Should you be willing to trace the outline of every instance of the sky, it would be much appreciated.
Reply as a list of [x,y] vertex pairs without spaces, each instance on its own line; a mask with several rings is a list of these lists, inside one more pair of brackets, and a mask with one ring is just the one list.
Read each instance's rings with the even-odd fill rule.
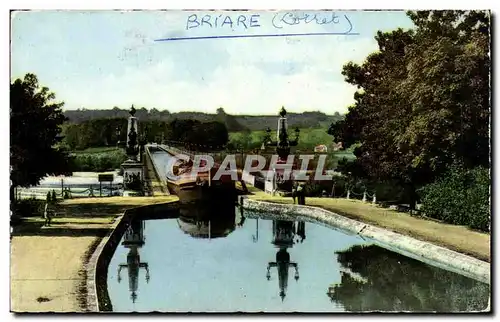
[[[320,111],[329,114],[337,112],[344,113],[353,102],[354,86],[347,84],[341,74],[342,66],[349,61],[360,63],[377,48],[374,36],[378,30],[389,31],[400,27],[406,29],[414,27],[411,21],[403,11],[355,11],[333,12],[337,17],[332,23],[318,24],[314,21],[332,21],[332,12],[310,12],[307,24],[303,19],[295,25],[286,12],[270,11],[214,11],[210,12],[178,11],[31,11],[15,13],[11,19],[11,81],[29,72],[37,74],[41,84],[55,93],[57,100],[65,102],[64,109],[110,109],[116,106],[127,110],[131,105],[173,112],[184,111],[197,111],[213,113],[221,106],[229,114],[276,114],[283,105],[291,112]],[[154,41],[159,39],[185,37],[322,33],[327,32],[341,34],[313,36],[194,39],[171,41]],[[199,23],[207,14],[212,25]],[[304,12],[295,12],[296,16],[304,17]],[[288,24],[279,20],[283,16]],[[342,34],[351,29],[350,35]],[[318,19],[312,19],[314,13]]]

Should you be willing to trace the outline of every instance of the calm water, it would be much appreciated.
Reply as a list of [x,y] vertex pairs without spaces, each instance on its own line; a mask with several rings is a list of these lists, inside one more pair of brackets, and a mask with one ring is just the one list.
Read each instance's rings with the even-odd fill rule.
[[355,311],[437,311],[442,312],[480,310],[487,308],[489,285],[414,260],[376,246],[358,236],[352,236],[313,223],[259,218],[256,213],[241,213],[232,206],[219,211],[210,211],[210,205],[185,207],[169,219],[134,220],[125,234],[110,263],[108,271],[108,292],[115,312],[141,311],[180,312],[332,312]]

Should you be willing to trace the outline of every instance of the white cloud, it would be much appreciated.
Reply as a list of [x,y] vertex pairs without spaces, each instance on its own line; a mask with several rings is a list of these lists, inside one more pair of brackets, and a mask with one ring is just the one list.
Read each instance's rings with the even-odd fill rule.
[[[225,45],[229,58],[209,74],[203,75],[204,81],[180,79],[176,62],[166,56],[162,62],[145,68],[129,68],[120,76],[109,75],[79,90],[64,88],[57,95],[67,102],[67,107],[110,108],[116,105],[125,108],[133,104],[150,108],[167,109],[171,111],[194,110],[213,112],[221,106],[230,114],[275,114],[283,104],[291,111],[318,110],[330,114],[336,111],[345,112],[348,105],[352,104],[355,88],[345,83],[340,73],[343,64],[350,60],[361,62],[368,54],[376,49],[375,42],[368,38],[348,39],[333,36],[290,39],[283,38],[242,40],[238,39],[210,44],[214,46]],[[284,63],[291,67],[293,72],[283,74]]]

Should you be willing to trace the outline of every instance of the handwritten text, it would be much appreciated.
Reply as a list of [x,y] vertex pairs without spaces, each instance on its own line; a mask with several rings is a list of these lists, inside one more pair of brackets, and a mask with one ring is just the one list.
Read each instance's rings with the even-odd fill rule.
[[[181,37],[173,37],[158,39],[154,41],[172,41],[214,39],[241,38],[276,37],[326,36],[327,35],[335,35],[354,36],[360,34],[353,31],[353,25],[347,15],[341,15],[334,12],[328,12],[306,13],[292,11],[294,12],[278,12],[273,15],[269,15],[266,19],[259,14],[236,14],[232,15],[222,14],[192,14],[187,17],[185,28],[186,30],[197,29],[217,29],[222,31],[251,30],[256,30],[260,27],[270,27],[281,31],[277,33],[270,32],[258,33],[232,34],[208,35],[192,35]],[[336,25],[334,30],[326,30],[311,32],[292,32],[293,26],[308,25]]]
[[[284,26],[288,26],[302,24],[311,24],[311,23],[319,25],[334,24],[339,24],[341,21],[341,17],[334,12],[324,13],[313,13],[315,14],[301,13],[288,12],[284,13],[276,13],[273,18],[272,21],[273,26],[278,29],[282,29]],[[352,29],[352,25],[347,15],[343,15],[343,20],[348,23],[349,27],[345,33],[349,33]]]
[[224,28],[224,27],[233,29],[234,27],[241,28],[249,28],[260,27],[259,19],[260,15],[256,14],[248,15],[239,15],[235,17],[232,17],[228,15],[219,15],[215,16],[209,15],[199,16],[196,14],[191,14],[187,19],[186,30],[199,27],[214,28]]

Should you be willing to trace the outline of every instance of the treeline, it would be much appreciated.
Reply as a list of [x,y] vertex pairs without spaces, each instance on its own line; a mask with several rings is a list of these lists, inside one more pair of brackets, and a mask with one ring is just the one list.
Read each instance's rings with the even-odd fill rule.
[[357,158],[354,162],[343,164],[340,170],[349,175],[370,182],[393,182],[401,187],[412,210],[420,199],[425,215],[456,224],[465,224],[477,229],[489,231],[490,211],[490,133],[490,13],[486,11],[409,11],[408,15],[417,28],[409,30],[398,29],[390,32],[378,32],[375,38],[380,50],[369,55],[361,65],[350,62],[344,66],[342,72],[347,82],[360,89],[354,94],[355,104],[350,107],[345,119],[331,126],[329,132],[338,141],[343,142],[344,146],[358,145],[354,152]]
[[[139,121],[139,127],[138,131],[140,139],[146,142],[160,142],[164,140],[175,141],[180,141],[190,145],[209,146],[216,148],[221,148],[227,145],[229,136],[225,124],[215,121],[202,122],[195,120],[175,119],[169,123],[157,120]],[[63,143],[70,151],[83,150],[92,147],[117,146],[125,146],[127,139],[127,124],[128,120],[125,118],[107,118],[105,119],[95,119],[78,123],[68,123],[63,126]]]
[[[276,108],[276,115],[262,115],[258,116],[250,115],[231,115],[224,112],[223,108],[219,108],[215,114],[210,114],[199,112],[185,112],[171,113],[167,110],[158,111],[155,107],[149,110],[143,107],[137,109],[136,116],[141,121],[155,121],[170,122],[176,119],[187,120],[192,120],[202,122],[212,122],[216,121],[224,124],[229,132],[245,131],[264,130],[268,127],[275,129],[279,108]],[[91,110],[86,109],[70,110],[66,110],[64,114],[70,122],[79,124],[88,121],[98,119],[119,119],[128,118],[129,114],[129,109],[121,109],[115,106],[113,109]],[[329,115],[319,112],[305,112],[300,114],[294,113],[287,114],[289,124],[294,127],[307,128],[312,128],[325,127],[331,122],[341,120],[344,116],[337,112],[333,115]]]
[[115,149],[106,151],[98,152],[92,152],[92,151],[80,153],[75,153],[71,156],[70,165],[71,171],[76,172],[99,172],[112,171],[121,168],[122,163],[127,159],[127,156],[124,149],[120,148]]

